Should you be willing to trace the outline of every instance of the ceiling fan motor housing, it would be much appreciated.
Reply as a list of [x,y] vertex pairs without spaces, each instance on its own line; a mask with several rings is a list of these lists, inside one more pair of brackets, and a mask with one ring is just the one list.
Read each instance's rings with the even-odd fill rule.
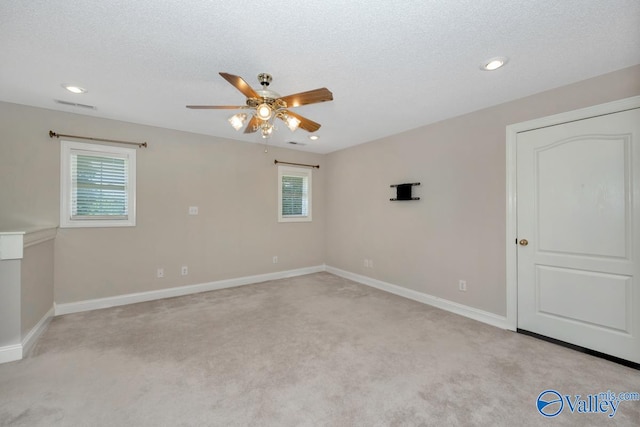
[[287,107],[286,103],[280,99],[280,95],[274,91],[266,90],[256,90],[256,92],[261,98],[247,98],[246,103],[250,108],[255,108],[264,103],[268,105],[275,110],[281,109]]

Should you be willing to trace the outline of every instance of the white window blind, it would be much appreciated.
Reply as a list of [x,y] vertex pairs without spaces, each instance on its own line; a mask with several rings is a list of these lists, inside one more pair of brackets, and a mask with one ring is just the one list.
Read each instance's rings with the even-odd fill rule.
[[127,195],[128,173],[128,158],[112,155],[102,155],[88,154],[71,150],[71,218],[76,219],[80,218],[91,219],[126,219],[128,215],[128,199]]
[[135,226],[136,153],[135,149],[70,141],[61,141],[61,208],[60,227],[108,227]]
[[278,222],[306,222],[311,221],[312,215],[311,216],[312,197],[311,193],[312,185],[311,181],[312,177],[312,173],[310,169],[300,168],[285,166],[278,166]]
[[282,176],[282,216],[308,216],[308,180],[306,177],[290,176]]

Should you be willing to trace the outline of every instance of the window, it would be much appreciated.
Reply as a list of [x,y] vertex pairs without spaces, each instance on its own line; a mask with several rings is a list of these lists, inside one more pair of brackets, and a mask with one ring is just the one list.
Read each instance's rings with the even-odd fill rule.
[[312,171],[308,169],[284,166],[278,166],[278,222],[307,222],[312,220]]
[[60,227],[102,227],[135,226],[135,175],[136,153],[134,149],[67,141],[61,141],[61,210]]

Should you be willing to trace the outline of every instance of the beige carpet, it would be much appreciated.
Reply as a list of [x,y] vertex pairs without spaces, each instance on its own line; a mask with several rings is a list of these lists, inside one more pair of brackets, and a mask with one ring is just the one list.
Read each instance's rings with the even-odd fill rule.
[[567,407],[554,419],[545,419],[536,409],[537,396],[546,389],[582,396],[604,392],[640,392],[640,371],[515,333],[502,330],[355,283],[325,272],[306,276],[140,304],[56,317],[26,360],[0,365],[0,425],[21,426],[424,426],[640,425],[640,402],[621,402],[614,417],[596,413],[570,413]]

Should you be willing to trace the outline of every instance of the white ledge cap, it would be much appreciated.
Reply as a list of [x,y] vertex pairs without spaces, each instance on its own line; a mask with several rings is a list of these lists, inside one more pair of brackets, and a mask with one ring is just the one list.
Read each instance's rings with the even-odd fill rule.
[[0,231],[0,260],[4,260],[23,259],[24,248],[41,243],[55,238],[57,231],[57,226],[43,226],[41,227],[25,227],[23,231]]

